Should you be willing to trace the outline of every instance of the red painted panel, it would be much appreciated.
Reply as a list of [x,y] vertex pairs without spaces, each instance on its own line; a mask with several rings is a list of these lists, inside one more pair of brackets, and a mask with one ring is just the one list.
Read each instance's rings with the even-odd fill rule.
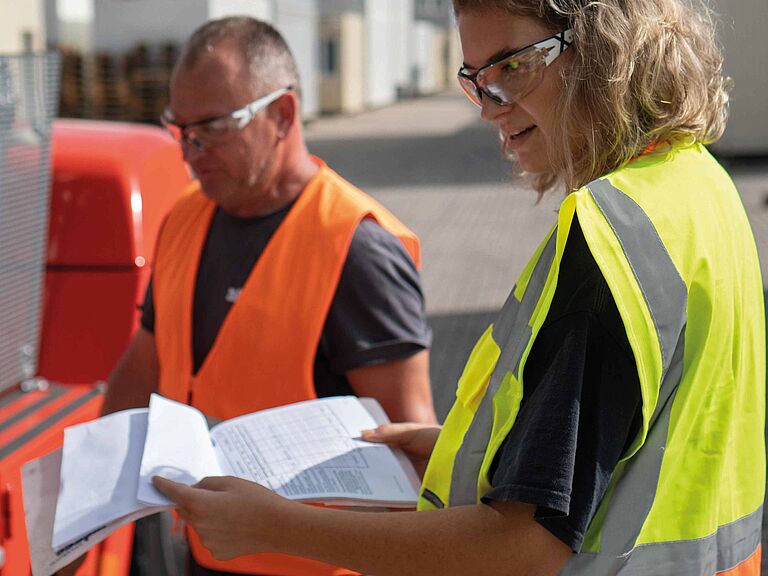
[[46,275],[45,297],[38,374],[50,380],[63,383],[90,382],[105,380],[124,351],[138,323],[139,313],[137,305],[143,296],[144,277],[140,268],[121,271],[79,271],[49,270]]
[[184,189],[189,185],[190,179],[177,143],[160,128],[145,125],[75,120],[59,120],[54,123],[52,160],[53,169],[48,258],[49,266],[135,266],[151,260],[158,229],[164,216]]

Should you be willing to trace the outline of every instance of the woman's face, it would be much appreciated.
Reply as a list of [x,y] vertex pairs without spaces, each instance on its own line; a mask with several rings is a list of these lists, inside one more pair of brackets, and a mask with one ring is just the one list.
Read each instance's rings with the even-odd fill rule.
[[[522,169],[532,173],[551,173],[551,162],[548,153],[552,146],[553,136],[557,130],[555,109],[562,87],[561,69],[570,63],[571,51],[567,49],[545,69],[541,83],[518,101],[509,105],[499,105],[486,96],[482,98],[482,117],[498,128],[504,151],[513,153]],[[535,18],[515,15],[499,11],[470,11],[458,13],[458,25],[463,52],[465,71],[471,73],[501,56],[552,36],[553,32]]]

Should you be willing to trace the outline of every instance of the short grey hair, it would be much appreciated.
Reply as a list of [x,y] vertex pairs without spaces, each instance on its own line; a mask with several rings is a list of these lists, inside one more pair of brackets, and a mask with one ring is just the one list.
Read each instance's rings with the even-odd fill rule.
[[232,43],[241,53],[245,62],[249,65],[252,80],[256,91],[273,90],[288,86],[292,86],[297,95],[300,96],[300,78],[295,60],[287,44],[281,34],[271,24],[246,16],[235,16],[209,21],[197,29],[186,43],[175,68],[194,66],[201,57],[222,45]]

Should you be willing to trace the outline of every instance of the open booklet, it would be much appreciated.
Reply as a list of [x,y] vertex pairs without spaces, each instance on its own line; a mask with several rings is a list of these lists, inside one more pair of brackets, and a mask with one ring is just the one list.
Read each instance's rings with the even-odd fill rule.
[[153,394],[148,409],[126,410],[65,429],[63,449],[23,466],[25,512],[34,576],[46,576],[55,572],[124,524],[168,507],[172,504],[151,485],[151,478],[157,475],[190,485],[207,476],[231,475],[253,481],[293,500],[348,506],[415,507],[419,483],[418,476],[405,455],[386,446],[361,441],[360,431],[388,421],[377,401],[347,396],[307,401],[253,413],[218,423],[209,430],[204,415],[194,408]]

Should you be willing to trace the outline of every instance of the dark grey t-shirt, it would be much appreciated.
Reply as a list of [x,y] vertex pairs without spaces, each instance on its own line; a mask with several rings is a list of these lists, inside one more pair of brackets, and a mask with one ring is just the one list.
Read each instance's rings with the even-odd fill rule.
[[[322,334],[315,361],[315,386],[318,397],[353,393],[345,376],[349,370],[408,357],[430,346],[431,332],[426,321],[419,274],[400,240],[382,228],[374,220],[364,220],[359,225],[353,237],[336,292]],[[290,209],[290,205],[274,213],[261,217],[244,219],[232,217],[219,209],[214,215],[201,258],[196,282],[193,317],[193,344],[194,372],[198,370],[209,351],[224,319],[269,240]],[[141,325],[150,332],[154,332],[154,309],[151,283],[145,296]]]
[[578,222],[573,220],[560,268],[558,283],[547,317],[531,349],[523,374],[524,394],[515,424],[495,456],[491,472],[491,490],[483,500],[518,501],[536,505],[535,519],[574,551],[580,550],[588,527],[604,495],[618,460],[628,447],[640,427],[642,401],[635,362],[618,309],[605,280],[590,251]]

